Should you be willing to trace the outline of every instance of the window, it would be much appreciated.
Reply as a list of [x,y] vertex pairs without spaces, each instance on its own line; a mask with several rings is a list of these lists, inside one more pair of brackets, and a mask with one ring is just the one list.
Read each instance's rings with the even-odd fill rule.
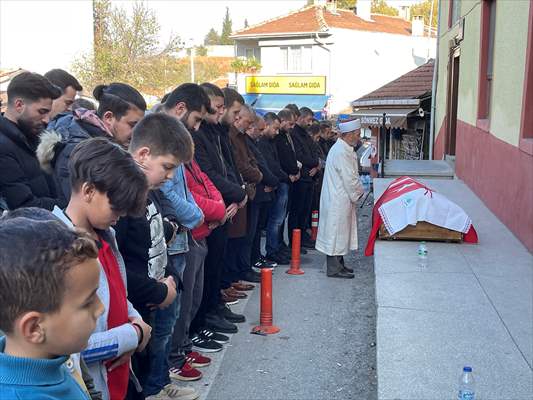
[[454,25],[459,19],[460,18],[460,14],[461,0],[449,0],[449,10],[448,27],[450,27]]
[[281,57],[280,56],[281,64],[281,70],[284,72],[312,72],[312,50],[311,46],[287,46],[285,47],[280,47]]
[[[478,111],[477,116],[478,120],[486,120],[489,118],[492,82],[493,80],[494,51],[496,12],[496,0],[482,0],[481,21],[480,56],[479,85],[478,94]],[[480,126],[487,130],[489,126]]]
[[530,2],[529,19],[529,24],[527,41],[524,85],[522,105],[522,112],[520,146],[521,149],[531,155],[533,155],[533,3]]
[[260,48],[256,47],[254,48],[246,48],[245,51],[245,55],[246,59],[254,59],[258,61],[260,61]]

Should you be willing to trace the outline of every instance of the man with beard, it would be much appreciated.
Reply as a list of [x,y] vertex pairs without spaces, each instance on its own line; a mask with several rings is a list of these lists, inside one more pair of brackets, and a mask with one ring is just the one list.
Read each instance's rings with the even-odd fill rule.
[[[204,82],[201,86],[208,96],[212,112],[207,114],[198,131],[194,133],[193,138],[195,145],[195,159],[201,169],[209,178],[221,194],[226,206],[226,219],[230,220],[235,217],[237,211],[245,206],[247,199],[242,180],[235,165],[233,150],[230,146],[227,125],[232,124],[239,113],[244,100],[237,92],[231,89],[222,90],[211,84]],[[233,322],[244,322],[244,316],[232,312],[225,304],[237,302],[237,298],[222,296],[221,289],[227,289],[231,286],[235,288],[234,294],[238,294],[238,290],[248,290],[253,289],[253,285],[247,285],[240,282],[235,285],[226,285],[222,288],[223,264],[230,222],[217,227],[206,239],[208,250],[204,265],[204,286],[202,302],[195,317],[190,326],[190,334],[195,334],[192,339],[194,348],[201,351],[213,352],[221,349],[220,343],[226,342],[223,333],[235,333],[239,330]],[[214,336],[209,330],[217,332]]]
[[4,199],[7,207],[11,209],[34,206],[52,210],[55,204],[63,208],[65,203],[59,200],[55,184],[51,176],[47,175],[40,167],[36,154],[40,134],[48,124],[53,101],[61,95],[61,91],[44,77],[38,74],[25,72],[16,76],[10,83],[7,90],[8,104],[5,115],[0,116],[0,198]]
[[319,160],[315,150],[313,141],[307,130],[311,124],[313,117],[313,111],[306,107],[302,107],[299,111],[300,115],[297,120],[291,134],[294,143],[294,147],[297,160],[302,164],[301,173],[301,178],[293,185],[293,196],[290,208],[288,222],[289,231],[291,232],[295,229],[300,229],[302,236],[301,246],[307,248],[314,248],[314,244],[306,231],[307,223],[311,213],[311,209],[313,192],[313,183],[314,177],[319,171]]
[[[288,186],[285,188],[287,192],[287,201],[285,211],[281,217],[281,223],[279,235],[279,244],[277,251],[282,257],[289,258],[291,254],[291,250],[284,241],[285,221],[291,205],[293,197],[293,188],[296,182],[300,179],[301,175],[300,171],[301,165],[296,157],[295,146],[290,133],[295,126],[296,116],[291,109],[285,108],[277,114],[280,120],[279,134],[275,137],[274,142],[278,153],[281,166],[284,172],[288,175],[289,179]],[[288,230],[289,242],[291,239],[292,231]],[[302,254],[306,254],[306,250],[302,248]]]
[[75,100],[77,92],[81,92],[83,88],[76,78],[67,72],[61,69],[53,69],[44,74],[44,77],[48,79],[52,83],[62,90],[61,96],[53,101],[52,109],[50,115],[50,120],[52,120],[61,114],[72,110],[72,106]]

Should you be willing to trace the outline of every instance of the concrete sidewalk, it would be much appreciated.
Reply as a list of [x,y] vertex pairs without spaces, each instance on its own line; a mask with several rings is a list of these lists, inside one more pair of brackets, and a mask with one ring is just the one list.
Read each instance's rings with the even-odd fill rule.
[[[479,236],[479,244],[428,243],[429,261],[427,270],[421,271],[417,264],[417,242],[377,241],[375,249],[375,268],[376,278],[378,399],[435,400],[456,398],[459,378],[463,366],[468,365],[473,367],[477,390],[476,399],[512,400],[533,399],[533,257],[502,223],[495,217],[461,180],[421,179],[423,183],[446,196],[465,210],[472,219]],[[391,179],[374,179],[375,199],[382,194]]]

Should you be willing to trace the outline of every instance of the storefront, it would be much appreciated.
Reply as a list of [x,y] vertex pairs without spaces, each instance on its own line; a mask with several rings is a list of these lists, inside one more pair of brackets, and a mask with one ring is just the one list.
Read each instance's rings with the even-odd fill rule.
[[268,112],[277,112],[284,108],[287,104],[291,103],[295,104],[299,107],[308,107],[314,112],[315,118],[320,119],[326,118],[327,112],[327,107],[329,96],[326,95],[326,76],[259,76],[251,75],[245,77],[243,96],[247,104],[252,105],[258,114],[263,115]]
[[[372,137],[381,138],[380,133],[385,125],[386,133],[384,137],[385,141],[379,143],[384,146],[383,153],[385,159],[397,159],[410,160],[427,159],[428,151],[428,128],[427,124],[429,121],[424,110],[418,107],[412,108],[400,108],[396,109],[386,108],[360,109],[351,113],[352,117],[360,118],[362,127],[368,129],[372,132]],[[385,114],[385,124],[383,124],[383,117]]]
[[375,168],[385,160],[426,160],[431,159],[430,130],[431,92],[433,72],[433,59],[429,62],[374,91],[356,100],[351,103],[353,110],[349,117],[361,119],[361,126],[370,131],[373,144],[376,148],[376,155],[372,161]]

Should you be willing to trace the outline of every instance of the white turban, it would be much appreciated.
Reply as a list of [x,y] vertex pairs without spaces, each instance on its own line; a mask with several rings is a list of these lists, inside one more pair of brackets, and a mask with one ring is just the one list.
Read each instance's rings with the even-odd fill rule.
[[339,123],[339,128],[340,132],[344,134],[352,132],[361,128],[361,124],[359,119],[355,119],[350,121]]

